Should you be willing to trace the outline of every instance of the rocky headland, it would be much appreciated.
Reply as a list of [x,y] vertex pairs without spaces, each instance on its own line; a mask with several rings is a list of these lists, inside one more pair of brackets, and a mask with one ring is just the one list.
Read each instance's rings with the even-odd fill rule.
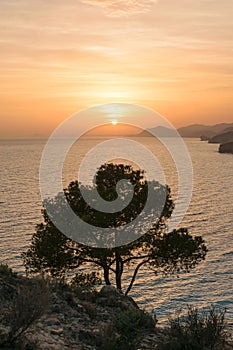
[[217,135],[211,138],[210,138],[208,142],[211,143],[223,144],[226,143],[233,142],[233,131],[228,131],[230,132],[225,132]]
[[225,143],[220,145],[219,148],[219,152],[222,153],[228,153],[233,154],[233,141],[231,142]]
[[99,292],[61,284],[54,281],[45,281],[18,276],[9,270],[0,271],[0,349],[54,350],[121,350],[128,349],[155,350],[165,334],[155,327],[156,321],[153,317],[139,308],[132,298],[126,296],[112,286],[103,286]]
[[182,137],[193,138],[199,138],[203,141],[207,141],[217,135],[223,133],[231,131],[233,131],[233,123],[218,123],[220,124],[212,125],[207,125],[195,124],[184,127],[178,129],[178,131]]
[[[192,345],[196,338],[182,338],[176,328],[158,328],[156,319],[149,314],[139,308],[132,298],[126,296],[112,286],[103,286],[98,292],[94,289],[84,289],[77,286],[73,287],[53,281],[39,278],[27,278],[16,274],[4,266],[0,265],[0,349],[5,350],[103,350],[183,350],[182,340]],[[202,349],[228,350],[233,349],[232,345],[221,336],[214,347],[206,347]],[[200,349],[198,345],[197,347],[185,347],[185,349]],[[214,322],[220,322],[219,316]],[[176,326],[181,327],[178,322]],[[211,339],[216,335],[211,335]]]

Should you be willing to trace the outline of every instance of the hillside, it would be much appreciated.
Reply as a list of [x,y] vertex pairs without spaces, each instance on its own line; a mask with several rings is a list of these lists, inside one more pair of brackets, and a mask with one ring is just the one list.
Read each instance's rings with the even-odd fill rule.
[[222,124],[210,125],[203,125],[197,124],[191,125],[184,127],[178,129],[178,131],[182,137],[193,138],[200,138],[203,140],[208,140],[213,137],[217,135],[226,131],[233,129],[233,123],[220,123]]
[[223,143],[233,142],[233,131],[231,131],[227,132],[221,133],[211,138],[210,138],[208,142],[211,143],[218,143],[225,144]]
[[[184,127],[182,127],[178,129],[177,130],[180,135],[185,138],[199,138],[204,141],[207,141],[219,134],[227,132],[233,132],[233,123],[220,123],[222,124],[211,125],[207,125],[195,124]],[[154,135],[157,135],[161,137],[177,137],[176,131],[170,128],[169,128],[162,126],[159,126],[145,130],[141,132],[136,135],[132,135],[132,136],[141,137],[150,137]]]
[[195,138],[200,138],[202,134],[210,128],[210,126],[197,124],[193,124],[188,126],[179,128],[178,131],[182,137]]
[[162,137],[177,137],[177,135],[176,130],[173,130],[173,129],[161,126],[156,126],[158,127],[151,128],[147,130],[144,130],[135,136],[140,137],[149,137],[154,135],[154,134],[159,136]]
[[[184,348],[189,349],[186,345],[193,343],[197,336],[195,327],[195,334],[191,332],[182,339],[182,327],[175,334],[172,327],[160,328],[156,327],[156,318],[142,310],[140,310],[132,298],[126,296],[118,290],[111,286],[103,286],[100,291],[76,285],[69,285],[50,279],[28,278],[18,275],[4,265],[0,265],[0,349],[5,350],[154,350],[181,349],[181,347],[171,347],[174,343],[178,344],[184,339]],[[209,338],[203,338],[209,346],[194,348],[200,350],[233,350],[232,344],[228,341],[230,331],[227,337],[224,330],[218,330],[218,337],[215,333],[217,327],[222,327],[221,314],[214,311],[208,320],[208,332],[216,336],[213,345],[209,344]],[[193,318],[202,320],[202,315],[198,316],[193,308]]]
[[139,309],[133,299],[124,295],[112,286],[103,286],[99,292],[92,290],[83,289],[51,281],[45,281],[37,279],[29,279],[15,274],[0,265],[0,349],[5,350],[102,350],[133,349],[137,350],[137,343],[139,349],[149,350],[156,348],[161,334],[155,327],[155,321],[150,315]]

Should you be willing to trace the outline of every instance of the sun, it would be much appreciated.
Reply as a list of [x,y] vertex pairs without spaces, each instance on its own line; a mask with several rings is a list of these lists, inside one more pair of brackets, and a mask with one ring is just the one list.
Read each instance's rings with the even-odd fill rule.
[[119,122],[115,119],[111,121],[112,125],[117,125],[118,123]]

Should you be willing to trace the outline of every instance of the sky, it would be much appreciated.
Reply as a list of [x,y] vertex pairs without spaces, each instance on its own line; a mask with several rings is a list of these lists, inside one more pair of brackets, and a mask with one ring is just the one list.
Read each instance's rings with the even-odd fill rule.
[[0,0],[0,136],[47,136],[64,120],[80,110],[104,103],[134,103],[153,109],[165,117],[176,127],[197,123],[210,124],[233,121],[233,1],[229,0],[71,0],[64,1],[60,0]]

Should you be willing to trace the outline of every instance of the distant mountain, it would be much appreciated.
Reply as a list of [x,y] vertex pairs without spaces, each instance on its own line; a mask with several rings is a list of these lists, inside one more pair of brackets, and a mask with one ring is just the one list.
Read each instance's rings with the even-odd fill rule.
[[[212,138],[220,134],[227,132],[233,132],[233,123],[221,123],[214,125],[209,125],[195,124],[184,127],[177,129],[178,133],[185,138],[199,138],[204,141],[208,141]],[[144,137],[149,137],[155,134],[162,137],[177,137],[176,130],[162,126],[158,126],[153,128],[147,129],[133,136]],[[221,143],[220,141],[216,143]]]
[[208,140],[218,134],[223,133],[226,129],[231,128],[233,128],[233,123],[222,123],[210,126],[212,125],[205,125],[197,124],[191,125],[184,127],[178,129],[178,131],[182,137],[193,138],[201,138],[201,140]]
[[226,127],[228,128],[224,129],[224,133],[227,132],[233,131],[233,126],[229,126],[231,127]]
[[233,142],[233,131],[231,131],[227,132],[221,133],[211,138],[210,138],[208,142],[211,143],[218,143],[225,144],[223,143]]
[[217,124],[213,126],[210,127],[201,137],[202,140],[209,140],[215,136],[222,133],[233,130],[233,124],[221,123],[222,124]]
[[221,144],[219,148],[219,152],[222,153],[229,153],[233,154],[233,142],[229,142],[227,143]]
[[136,135],[136,136],[141,137],[149,137],[155,135],[157,135],[163,137],[177,137],[177,131],[173,129],[161,126],[156,126],[158,127],[151,128],[143,131]]
[[210,125],[204,125],[198,124],[190,125],[186,127],[180,128],[178,130],[182,137],[189,137],[200,138],[203,140],[207,140],[212,137],[218,134],[223,132],[227,129],[229,128],[233,128],[233,123],[220,123],[222,124]]
[[198,124],[193,124],[188,126],[179,128],[178,131],[182,137],[195,138],[200,138],[203,133],[211,127],[209,126]]

